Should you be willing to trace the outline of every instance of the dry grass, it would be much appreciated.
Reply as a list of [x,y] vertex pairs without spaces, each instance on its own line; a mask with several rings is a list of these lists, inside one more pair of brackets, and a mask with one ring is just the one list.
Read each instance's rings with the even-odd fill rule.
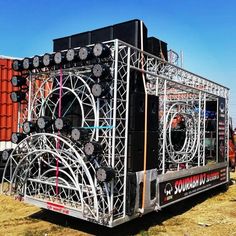
[[[10,197],[4,196],[0,196],[0,235],[18,236],[21,235],[29,236],[72,235],[134,235],[136,234],[144,236],[151,235],[172,236],[200,236],[210,235],[219,236],[236,235],[236,185],[231,185],[226,193],[218,190],[212,190],[184,201],[183,202],[169,207],[158,213],[152,213],[140,218],[112,229],[110,229],[56,213],[40,209],[36,207],[24,204],[23,202],[16,201]],[[232,177],[236,182],[236,174],[234,173]]]
[[34,206],[29,205],[22,202],[16,201],[10,197],[0,195],[0,235],[8,236],[41,236],[48,235],[46,236],[55,235],[84,235],[88,235],[88,234],[80,232],[76,230],[61,226],[50,222],[50,220],[54,219],[43,220],[42,214],[46,214],[46,211],[42,211],[38,208]]
[[[213,235],[216,236],[221,236],[236,235],[236,185],[231,185],[227,192],[220,192],[213,190],[210,192],[202,194],[200,197],[203,201],[200,199],[200,203],[194,205],[188,210],[182,213],[179,208],[177,210],[177,214],[172,217],[168,219],[163,221],[160,225],[156,225],[149,228],[146,235],[171,235],[200,236],[198,235],[205,236]],[[231,177],[235,180],[236,176],[234,172]],[[190,199],[184,202],[187,203],[191,203]],[[214,196],[210,197],[212,193]],[[181,214],[178,214],[179,210]]]

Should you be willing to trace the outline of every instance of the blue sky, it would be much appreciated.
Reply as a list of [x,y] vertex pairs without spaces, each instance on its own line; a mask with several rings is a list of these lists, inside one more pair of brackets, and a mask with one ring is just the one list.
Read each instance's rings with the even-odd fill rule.
[[148,28],[149,32],[149,36],[155,36],[168,43],[168,47],[178,52],[183,49],[184,55],[184,68],[229,87],[231,92],[230,101],[230,113],[236,126],[236,68],[235,64],[236,48],[236,1],[232,0],[138,0],[118,0],[114,1],[78,0],[0,0],[0,54],[5,55],[19,57],[32,56],[36,54],[41,54],[52,51],[52,39],[93,29],[117,23],[135,18],[142,19]]

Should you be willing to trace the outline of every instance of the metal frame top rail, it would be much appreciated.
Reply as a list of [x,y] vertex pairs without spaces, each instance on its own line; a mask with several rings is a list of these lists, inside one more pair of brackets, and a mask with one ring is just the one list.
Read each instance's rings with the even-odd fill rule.
[[[115,51],[115,42],[118,41],[119,46],[131,47],[131,57],[137,57],[130,60],[130,68],[137,69],[151,75],[151,76],[155,76],[159,79],[168,79],[174,82],[176,82],[199,91],[203,91],[213,95],[222,97],[227,98],[228,94],[229,88],[213,81],[207,79],[201,76],[186,70],[168,62],[160,58],[133,46],[123,41],[118,39],[106,41],[105,40],[104,44],[109,44],[113,45]],[[42,74],[52,73],[52,71],[41,71]],[[92,46],[95,44],[87,45],[88,46]],[[77,49],[81,47],[76,47]],[[142,62],[143,64],[143,69],[142,66]]]
[[[168,79],[194,89],[209,93],[216,96],[220,96],[226,98],[228,97],[229,88],[226,87],[215,82],[181,68],[147,52],[141,50],[135,47],[120,40],[118,40],[120,46],[126,46],[131,48],[131,49],[135,53],[130,57],[134,56],[135,58],[129,62],[131,68],[140,70],[153,75],[155,74],[160,79]],[[143,60],[144,70],[141,67],[141,60]]]

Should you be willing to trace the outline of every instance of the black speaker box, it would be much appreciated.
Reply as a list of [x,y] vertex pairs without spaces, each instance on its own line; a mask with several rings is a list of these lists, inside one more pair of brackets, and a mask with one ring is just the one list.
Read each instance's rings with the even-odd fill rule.
[[70,36],[67,36],[69,37],[65,37],[56,39],[53,40],[53,51],[55,52],[63,50],[70,48],[71,44],[70,46]]
[[[158,39],[154,37],[151,37],[147,38],[147,52],[148,52],[158,57],[166,60],[167,62],[168,60],[168,56],[167,43]],[[163,57],[164,55],[164,59]]]
[[111,26],[107,26],[109,27],[106,27],[99,29],[91,31],[91,44],[97,43],[100,42],[108,41],[113,39],[113,27]]
[[207,101],[206,104],[206,110],[208,111],[212,111],[216,112],[217,110],[217,101]]
[[140,92],[144,93],[144,87],[143,82],[142,73],[138,71],[131,70],[130,73],[130,91],[131,93],[136,92]]
[[[130,94],[129,113],[129,131],[144,131],[145,108],[145,94],[143,93],[132,93]],[[148,95],[148,99],[147,124],[148,122],[147,130],[150,131],[157,131],[158,129],[158,114],[159,100],[157,96],[152,95]]]
[[[131,131],[129,132],[128,141],[128,171],[133,172],[141,171],[143,170],[144,160],[144,132],[136,131]],[[147,170],[151,169],[158,168],[159,164],[158,157],[158,132],[147,132],[147,157],[146,168]]]
[[[136,19],[129,21],[110,26],[90,31],[77,34],[66,37],[55,39],[53,40],[54,46],[54,51],[58,51],[63,50],[70,48],[80,47],[99,42],[102,42],[114,39],[119,39],[136,47],[141,48],[141,21]],[[143,36],[144,50],[148,49],[147,48],[147,28],[143,23]]]
[[[123,41],[136,47],[141,48],[141,21],[137,19],[136,19],[134,20],[133,20],[125,22],[119,24],[113,25],[113,38],[115,39],[119,39]],[[144,50],[146,50],[147,42],[147,29],[143,22],[143,34],[142,34],[144,46]]]
[[76,34],[71,36],[71,48],[81,47],[91,44],[91,32],[84,32],[82,33]]

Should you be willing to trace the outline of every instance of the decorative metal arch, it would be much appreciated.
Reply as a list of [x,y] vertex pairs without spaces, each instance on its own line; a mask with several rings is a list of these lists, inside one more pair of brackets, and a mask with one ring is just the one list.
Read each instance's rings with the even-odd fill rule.
[[[50,200],[57,203],[75,208],[76,211],[80,212],[87,218],[98,221],[103,214],[104,218],[109,217],[110,207],[109,193],[106,184],[102,187],[95,181],[95,168],[85,157],[82,150],[74,145],[64,138],[54,134],[44,133],[38,133],[28,137],[19,143],[10,156],[7,162],[3,175],[1,190],[4,193],[23,197],[28,196],[42,200]],[[56,161],[58,157],[59,167],[58,187],[60,190],[58,194],[55,193]],[[60,142],[60,149],[56,148],[56,142]]]
[[[182,103],[178,102],[180,103],[175,103],[170,107],[166,117],[167,121],[167,137],[166,148],[168,155],[171,159],[173,162],[178,163],[189,162],[194,158],[197,151],[198,150],[199,142],[198,128],[199,124],[198,117],[198,113],[194,111],[196,111],[196,106],[185,103]],[[185,137],[184,141],[181,147],[179,147],[179,150],[176,150],[172,141],[172,137],[173,131],[172,127],[173,121],[176,117],[177,115],[181,115],[185,120],[185,130],[184,128]]]
[[[64,72],[63,74],[62,95],[62,99],[69,95],[73,95],[73,99],[70,104],[68,108],[62,115],[63,118],[67,115],[68,111],[71,107],[80,107],[81,123],[76,124],[77,127],[92,127],[96,126],[97,119],[97,115],[95,101],[94,97],[91,92],[91,84],[95,82],[89,77],[72,72]],[[53,101],[52,97],[59,97],[60,83],[59,79],[57,74],[51,74],[47,79],[43,81],[38,89],[34,95],[31,102],[29,111],[31,111],[30,117],[34,120],[43,115],[47,112],[51,118],[56,118],[58,108],[59,100]],[[94,129],[89,129],[91,134],[91,139],[93,139],[95,131]],[[48,83],[53,83],[52,89],[51,87],[49,91]]]

